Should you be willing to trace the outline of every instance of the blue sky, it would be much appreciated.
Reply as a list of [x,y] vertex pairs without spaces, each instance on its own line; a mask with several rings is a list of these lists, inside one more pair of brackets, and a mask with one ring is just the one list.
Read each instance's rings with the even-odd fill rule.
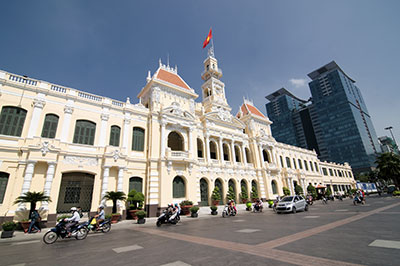
[[177,65],[179,73],[192,88],[200,95],[202,63],[206,56],[206,49],[201,49],[210,27],[213,28],[215,54],[223,71],[228,101],[235,114],[244,96],[253,99],[256,106],[265,114],[265,96],[283,86],[301,98],[308,99],[310,95],[307,74],[334,59],[361,89],[378,136],[390,134],[382,128],[392,125],[396,138],[400,142],[399,104],[400,18],[400,1],[337,0],[333,1],[207,1],[101,1],[70,0],[66,1],[19,1],[3,0],[1,4],[0,29],[0,69],[120,100],[130,97],[132,102],[137,102],[136,96],[144,85],[148,69],[153,72],[157,69],[159,57],[166,63],[168,53],[171,66]]

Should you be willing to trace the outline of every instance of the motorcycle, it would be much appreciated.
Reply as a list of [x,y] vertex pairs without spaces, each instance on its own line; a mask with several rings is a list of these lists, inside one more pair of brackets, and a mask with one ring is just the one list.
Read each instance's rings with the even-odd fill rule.
[[235,216],[237,214],[236,209],[232,206],[228,206],[230,205],[226,204],[222,213],[222,217]]
[[324,204],[328,204],[328,199],[326,197],[322,197],[322,203]]
[[157,227],[159,227],[163,224],[169,224],[167,223],[173,224],[177,224],[179,221],[180,220],[180,216],[178,215],[176,215],[174,219],[170,220],[170,218],[173,214],[172,213],[167,211],[168,210],[164,210],[162,214],[157,218],[157,222],[156,223]]
[[262,212],[263,210],[263,206],[259,204],[255,203],[254,202],[253,208],[253,212]]
[[82,240],[86,238],[88,233],[88,231],[86,227],[82,224],[78,224],[72,227],[71,230],[71,236],[68,236],[68,233],[65,227],[67,223],[67,221],[63,220],[61,220],[56,226],[48,231],[43,237],[43,239],[44,243],[49,244],[53,244],[60,236],[62,239],[67,238],[74,237],[78,240]]
[[355,198],[354,196],[353,203],[355,205],[360,204],[364,204],[364,202],[360,197],[356,196]]
[[83,223],[86,229],[87,227],[88,232],[93,231],[101,231],[104,233],[106,233],[110,231],[111,229],[111,221],[110,219],[106,219],[100,223],[98,228],[96,228],[96,223],[92,224],[95,217],[91,217],[89,220],[89,221]]
[[308,205],[312,205],[313,203],[313,199],[311,198],[306,198],[306,202]]

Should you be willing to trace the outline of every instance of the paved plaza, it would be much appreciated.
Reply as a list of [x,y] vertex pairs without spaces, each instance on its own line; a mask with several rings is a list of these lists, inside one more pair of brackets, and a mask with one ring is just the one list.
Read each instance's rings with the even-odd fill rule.
[[46,229],[40,234],[26,235],[19,233],[11,240],[1,239],[0,244],[0,265],[17,265],[21,266],[36,265],[159,265],[177,266],[200,265],[376,265],[399,265],[400,257],[400,230],[398,223],[400,216],[400,198],[370,196],[367,200],[367,204],[354,206],[350,200],[329,202],[327,206],[318,202],[311,206],[309,212],[299,212],[295,214],[284,214],[278,215],[269,209],[262,213],[241,212],[235,217],[225,218],[204,214],[197,218],[184,217],[178,225],[164,225],[160,228],[155,227],[155,218],[148,219],[146,225],[138,225],[128,221],[115,225],[108,234],[90,234],[87,239],[80,241],[74,239],[60,240],[52,245],[46,245],[40,240]]

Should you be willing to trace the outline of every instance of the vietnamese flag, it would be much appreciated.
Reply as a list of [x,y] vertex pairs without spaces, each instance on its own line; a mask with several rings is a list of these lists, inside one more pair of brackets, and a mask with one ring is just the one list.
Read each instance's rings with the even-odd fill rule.
[[203,48],[205,48],[209,43],[212,37],[212,30],[211,27],[208,35],[206,39],[203,44]]

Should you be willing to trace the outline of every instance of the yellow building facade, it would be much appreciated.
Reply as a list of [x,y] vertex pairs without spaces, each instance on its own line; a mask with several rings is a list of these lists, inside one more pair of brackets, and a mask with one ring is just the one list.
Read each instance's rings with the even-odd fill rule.
[[[332,190],[343,192],[355,184],[350,165],[319,162],[316,152],[276,142],[271,133],[271,121],[258,110],[251,101],[245,100],[234,116],[225,96],[225,84],[221,81],[222,73],[212,52],[205,60],[202,76],[201,98],[198,102],[199,95],[178,75],[177,69],[161,63],[152,75],[149,70],[146,84],[138,95],[139,103],[123,102],[47,82],[0,71],[0,220],[27,218],[26,206],[12,204],[17,197],[28,191],[42,191],[51,197],[52,202],[39,204],[43,217],[54,223],[57,213],[67,212],[72,206],[81,206],[84,211],[94,212],[101,203],[109,207],[112,203],[101,200],[107,191],[121,191],[127,194],[133,188],[145,194],[145,205],[150,216],[154,216],[169,203],[178,203],[186,199],[202,205],[210,205],[212,189],[218,186],[225,201],[230,186],[238,198],[243,186],[250,193],[254,186],[260,198],[271,199],[283,194],[282,187],[288,187],[293,194],[296,185],[301,186],[305,192],[309,184],[322,187],[330,186]],[[120,201],[118,208],[121,213],[125,211],[126,205]]]

